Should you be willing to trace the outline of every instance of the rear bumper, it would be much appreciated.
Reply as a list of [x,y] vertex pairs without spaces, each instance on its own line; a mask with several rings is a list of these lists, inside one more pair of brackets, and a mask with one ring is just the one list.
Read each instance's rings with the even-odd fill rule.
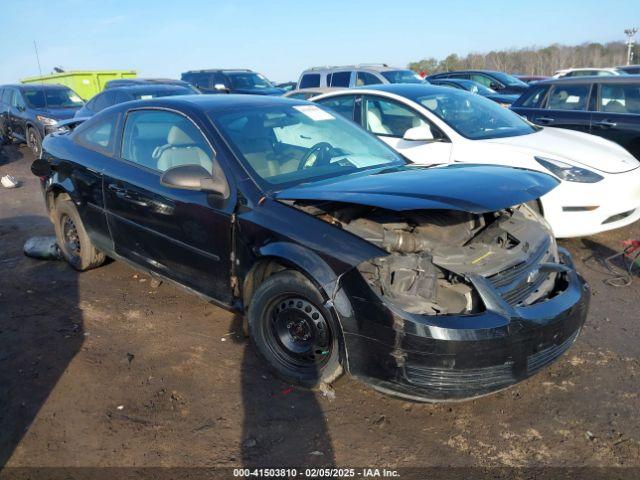
[[344,331],[349,373],[375,388],[399,396],[420,401],[458,401],[488,394],[508,387],[534,374],[550,364],[565,352],[577,338],[586,318],[590,296],[588,286],[573,268],[569,254],[562,251],[562,261],[571,270],[564,275],[562,292],[548,300],[525,307],[491,310],[473,316],[429,316],[415,315],[380,304],[376,305],[357,297],[352,301],[356,318],[374,318],[374,309],[383,318],[383,323],[359,321],[359,332]]

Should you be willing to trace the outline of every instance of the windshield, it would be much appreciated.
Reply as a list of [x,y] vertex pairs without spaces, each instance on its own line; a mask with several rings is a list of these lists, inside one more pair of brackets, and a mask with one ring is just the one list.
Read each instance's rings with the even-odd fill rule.
[[425,95],[413,98],[419,103],[439,117],[458,133],[467,138],[475,140],[497,138],[524,135],[536,132],[536,128],[524,120],[517,114],[484,97],[453,89],[442,92]]
[[136,100],[170,96],[189,95],[195,94],[189,88],[185,87],[176,87],[174,88],[166,88],[155,90],[147,90],[140,92],[133,93],[133,96]]
[[[35,88],[24,89],[23,94],[26,102],[30,108],[38,109],[47,108],[79,108],[85,104],[82,100],[76,93],[69,89],[63,88]],[[46,102],[45,100],[46,93]]]
[[262,75],[252,72],[228,72],[226,73],[233,89],[266,89],[274,88],[272,84]]
[[376,137],[368,134],[354,123],[316,105],[306,104],[280,104],[244,108],[236,106],[229,113],[209,115],[241,161],[264,191],[352,173],[374,167],[402,165],[406,162]]
[[395,71],[391,71],[379,72],[391,83],[426,83],[419,75],[414,72],[410,70],[399,70]]
[[507,86],[528,87],[528,84],[513,76],[502,72],[492,72],[491,75]]

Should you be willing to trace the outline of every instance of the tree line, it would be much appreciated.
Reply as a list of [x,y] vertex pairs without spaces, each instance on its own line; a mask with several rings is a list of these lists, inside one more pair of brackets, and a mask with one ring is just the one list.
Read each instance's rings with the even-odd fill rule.
[[[494,50],[487,53],[471,53],[465,56],[461,57],[454,53],[441,60],[432,57],[408,64],[409,68],[417,72],[425,72],[429,74],[445,71],[468,69],[481,69],[496,70],[525,75],[551,75],[559,69],[574,67],[612,67],[626,64],[627,52],[626,43],[617,41],[605,43],[586,43],[575,46],[555,44],[542,48],[532,47],[503,50]],[[640,63],[640,49],[636,45],[634,55],[635,63]]]

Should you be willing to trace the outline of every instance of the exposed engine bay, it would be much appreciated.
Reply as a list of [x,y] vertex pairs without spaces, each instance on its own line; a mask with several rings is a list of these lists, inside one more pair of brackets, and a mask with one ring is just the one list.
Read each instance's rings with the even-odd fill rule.
[[486,308],[473,278],[486,278],[495,294],[514,307],[529,305],[552,296],[559,270],[550,267],[559,261],[555,240],[543,219],[525,205],[483,214],[452,210],[429,210],[400,212],[365,206],[330,202],[298,202],[291,205],[362,238],[386,251],[388,255],[378,257],[360,264],[358,270],[377,294],[407,312],[426,315],[469,314],[481,312]]

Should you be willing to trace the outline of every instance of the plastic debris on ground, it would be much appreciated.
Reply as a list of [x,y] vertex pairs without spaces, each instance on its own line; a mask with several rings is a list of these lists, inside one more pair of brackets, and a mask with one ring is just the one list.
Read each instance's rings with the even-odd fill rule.
[[23,249],[24,254],[30,257],[35,258],[49,260],[62,260],[62,255],[56,241],[56,236],[43,236],[41,237],[30,237],[25,243]]
[[19,183],[17,179],[11,175],[5,175],[0,179],[0,183],[6,188],[15,188],[19,186]]
[[319,389],[323,396],[328,398],[331,401],[335,399],[335,390],[329,384],[325,383],[321,383],[319,387]]

